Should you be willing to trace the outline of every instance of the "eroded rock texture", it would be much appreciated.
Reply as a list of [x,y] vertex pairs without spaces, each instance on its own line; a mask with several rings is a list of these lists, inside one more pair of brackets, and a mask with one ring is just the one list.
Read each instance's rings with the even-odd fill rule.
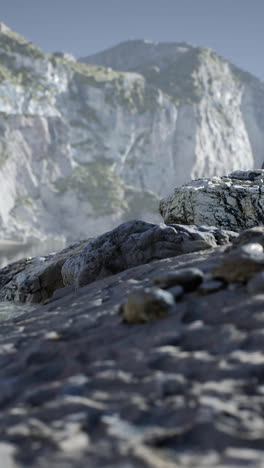
[[178,225],[168,226],[161,224],[153,224],[140,221],[132,221],[122,224],[115,229],[92,240],[82,241],[67,248],[56,254],[30,259],[25,259],[14,263],[0,270],[0,299],[24,302],[42,302],[47,299],[58,289],[66,285],[82,286],[97,279],[105,277],[133,267],[159,259],[176,256],[190,252],[207,249],[221,245],[229,244],[237,234],[216,228],[202,228],[194,226],[182,226]]
[[[0,334],[0,458],[11,468],[32,468],[61,467],[65,468],[110,467],[149,468],[240,467],[261,468],[264,455],[263,436],[264,426],[263,393],[264,375],[263,355],[264,347],[264,288],[256,294],[248,292],[247,283],[217,282],[220,288],[208,288],[208,284],[214,282],[213,273],[229,255],[224,246],[157,261],[135,267],[89,284],[27,314],[1,323]],[[155,289],[157,284],[165,288],[167,305],[173,305],[173,313],[150,314],[146,323],[128,324],[123,321],[124,306],[130,297],[140,297],[141,311],[150,299],[141,292]],[[180,297],[172,299],[173,289],[184,283],[185,288]],[[186,287],[192,279],[200,277],[195,286],[193,282],[191,292]],[[256,257],[256,272],[260,266]]]
[[210,179],[198,179],[175,189],[172,195],[167,198],[162,200],[160,204],[160,212],[166,224],[179,223],[186,224],[211,225],[236,231],[241,231],[256,226],[264,226],[264,170],[255,170],[253,171],[236,171],[224,177],[214,177]]
[[100,236],[87,245],[80,254],[71,257],[64,263],[62,270],[62,274],[65,285],[76,283],[80,287],[97,279],[158,259],[177,256],[186,253],[202,250],[209,249],[218,245],[226,245],[237,235],[233,232],[227,231],[212,227],[185,226],[173,224],[169,226],[162,224],[157,225],[140,221],[131,221],[121,225],[114,230]]

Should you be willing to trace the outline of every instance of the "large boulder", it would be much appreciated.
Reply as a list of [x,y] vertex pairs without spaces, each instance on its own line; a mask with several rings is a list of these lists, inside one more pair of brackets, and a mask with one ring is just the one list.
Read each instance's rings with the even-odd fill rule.
[[264,226],[264,170],[255,170],[253,171],[236,171],[224,177],[216,177],[196,180],[175,189],[172,195],[160,201],[160,212],[166,224],[179,223],[188,225],[192,224],[214,226],[235,231],[240,231],[257,226]]
[[24,302],[43,302],[52,296],[55,291],[69,285],[82,286],[96,280],[151,261],[177,256],[183,254],[228,244],[237,234],[212,227],[207,228],[192,226],[182,226],[178,225],[168,226],[164,224],[153,224],[140,221],[132,221],[122,224],[116,228],[94,239],[87,239],[71,246],[55,254],[31,259],[25,259],[7,266],[0,270],[0,299],[4,300]]
[[64,264],[62,268],[62,274],[65,285],[75,284],[82,286],[96,280],[119,272],[126,269],[130,268],[156,260],[180,255],[201,250],[209,249],[218,245],[224,245],[229,243],[237,234],[229,231],[224,231],[214,227],[206,227],[174,225],[167,226],[164,224],[154,224],[141,221],[130,221],[120,225],[115,229],[100,236],[84,247],[84,249],[79,253],[70,257]]

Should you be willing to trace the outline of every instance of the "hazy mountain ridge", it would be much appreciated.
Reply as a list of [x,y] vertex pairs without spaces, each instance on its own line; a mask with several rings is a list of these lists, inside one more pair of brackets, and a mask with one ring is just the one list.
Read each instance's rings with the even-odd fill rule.
[[9,29],[0,30],[0,157],[1,161],[0,180],[3,195],[0,206],[2,236],[20,239],[64,236],[71,239],[97,234],[123,220],[133,217],[155,218],[158,208],[158,197],[167,195],[175,186],[195,177],[218,175],[237,169],[246,169],[261,165],[263,157],[264,129],[264,87],[260,81],[235,68],[211,50],[193,47],[185,43],[175,44],[157,44],[145,41],[130,41],[90,58],[90,65],[44,53]]

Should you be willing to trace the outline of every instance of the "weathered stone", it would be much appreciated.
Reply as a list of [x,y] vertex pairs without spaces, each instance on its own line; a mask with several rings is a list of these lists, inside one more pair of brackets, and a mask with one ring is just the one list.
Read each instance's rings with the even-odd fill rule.
[[171,225],[169,226],[162,224],[157,225],[140,221],[130,221],[119,226],[114,230],[100,236],[86,246],[81,253],[71,257],[65,262],[62,268],[63,281],[65,285],[74,284],[82,286],[93,281],[135,266],[156,260],[180,255],[191,252],[208,249],[220,245],[228,244],[237,234],[228,232],[216,228],[192,226]]
[[262,245],[257,243],[250,243],[238,247],[231,250],[224,255],[219,266],[213,270],[213,278],[220,279],[230,282],[244,282],[249,280],[253,276],[264,269],[264,254]]
[[121,311],[124,321],[131,324],[144,323],[157,319],[161,319],[176,311],[176,305],[172,294],[159,288],[153,288],[149,288],[136,292],[128,297],[125,303],[121,307]]
[[204,276],[203,272],[197,268],[184,268],[157,278],[154,281],[158,286],[166,289],[174,286],[179,285],[183,287],[186,292],[189,292],[194,290],[202,283]]
[[[175,189],[173,194],[160,202],[160,211],[165,223],[168,224],[176,223],[214,226],[235,231],[239,231],[258,226],[264,226],[264,171],[259,170],[257,171],[239,171],[227,177],[207,179],[199,179]],[[256,179],[260,174],[262,178]]]
[[43,302],[52,296],[57,289],[64,289],[60,294],[65,294],[65,292],[61,271],[63,265],[69,256],[73,255],[82,250],[86,241],[82,241],[65,249],[60,252],[43,257],[39,257],[23,260],[10,265],[0,270],[0,300],[5,300],[19,302],[38,303]]

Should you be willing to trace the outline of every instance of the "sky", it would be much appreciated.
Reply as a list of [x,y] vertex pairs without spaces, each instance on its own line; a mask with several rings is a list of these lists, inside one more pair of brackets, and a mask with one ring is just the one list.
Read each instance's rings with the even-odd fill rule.
[[47,52],[63,51],[71,53],[76,57],[84,57],[106,49],[129,39],[145,39],[163,42],[178,42],[185,41],[197,46],[203,46],[212,48],[221,55],[243,69],[250,72],[264,80],[264,62],[263,57],[264,35],[264,0],[1,0],[0,11],[0,20]]

